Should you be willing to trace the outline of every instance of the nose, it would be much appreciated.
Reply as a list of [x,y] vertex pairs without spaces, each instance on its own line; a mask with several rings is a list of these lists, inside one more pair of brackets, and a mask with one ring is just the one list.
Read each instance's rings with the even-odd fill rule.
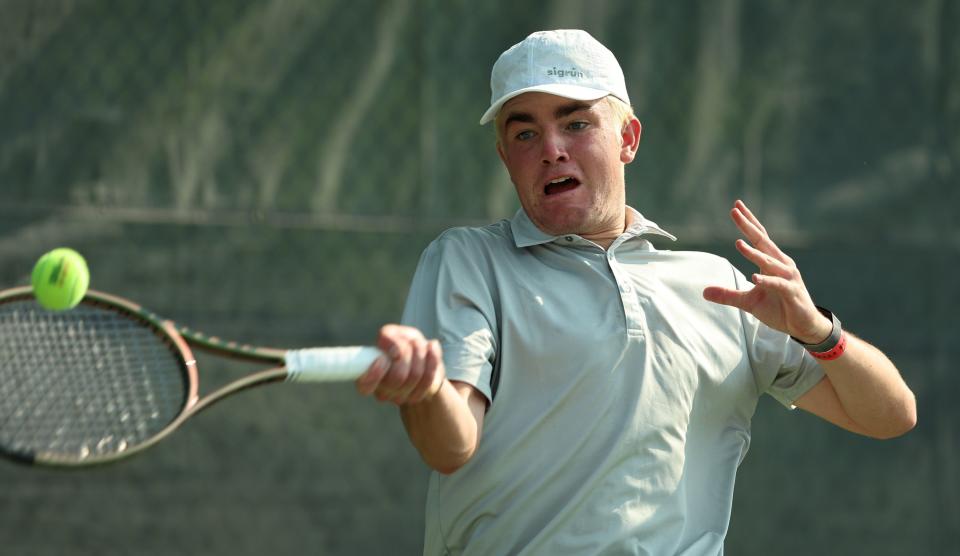
[[543,165],[548,165],[560,162],[564,162],[569,159],[565,143],[560,135],[556,133],[543,133],[542,137],[541,152],[541,157]]

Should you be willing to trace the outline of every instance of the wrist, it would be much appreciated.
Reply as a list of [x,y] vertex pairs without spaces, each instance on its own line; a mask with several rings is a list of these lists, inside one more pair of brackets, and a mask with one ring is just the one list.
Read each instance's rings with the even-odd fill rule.
[[846,336],[843,331],[840,321],[833,313],[823,307],[817,306],[817,310],[830,322],[830,330],[826,337],[820,341],[815,343],[807,343],[802,339],[791,336],[791,338],[799,343],[814,357],[821,360],[830,360],[838,358],[845,351],[846,341]]
[[834,328],[833,323],[832,313],[824,309],[817,307],[818,312],[820,312],[819,318],[817,319],[812,331],[808,334],[792,336],[795,340],[805,346],[819,345],[829,340]]
[[439,380],[435,380],[424,394],[414,400],[408,400],[400,405],[408,407],[425,407],[430,405],[438,400],[444,387],[448,382],[445,377],[441,377]]

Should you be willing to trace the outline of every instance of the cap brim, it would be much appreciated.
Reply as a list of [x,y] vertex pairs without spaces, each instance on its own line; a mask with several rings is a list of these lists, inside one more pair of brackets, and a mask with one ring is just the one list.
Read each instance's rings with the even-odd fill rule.
[[613,94],[608,91],[586,87],[573,85],[551,83],[528,87],[511,92],[503,96],[496,100],[483,115],[480,120],[480,125],[484,125],[495,119],[500,110],[504,104],[513,98],[522,94],[530,92],[542,92],[575,100],[595,100]]

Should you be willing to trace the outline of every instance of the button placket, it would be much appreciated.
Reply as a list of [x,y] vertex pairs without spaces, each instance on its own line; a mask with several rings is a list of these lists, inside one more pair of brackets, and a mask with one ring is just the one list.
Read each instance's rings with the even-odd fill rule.
[[625,272],[617,261],[615,254],[611,249],[606,254],[608,265],[615,280],[618,288],[624,313],[625,323],[628,335],[633,336],[643,336],[642,317],[642,313],[639,302],[633,293],[635,288],[630,285],[629,273]]

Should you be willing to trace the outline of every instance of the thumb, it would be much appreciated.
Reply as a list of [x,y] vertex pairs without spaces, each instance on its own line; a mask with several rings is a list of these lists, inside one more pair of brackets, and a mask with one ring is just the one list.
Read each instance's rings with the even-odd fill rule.
[[705,300],[715,303],[734,307],[743,310],[746,297],[750,291],[741,291],[725,288],[713,286],[709,286],[704,289],[702,294]]

